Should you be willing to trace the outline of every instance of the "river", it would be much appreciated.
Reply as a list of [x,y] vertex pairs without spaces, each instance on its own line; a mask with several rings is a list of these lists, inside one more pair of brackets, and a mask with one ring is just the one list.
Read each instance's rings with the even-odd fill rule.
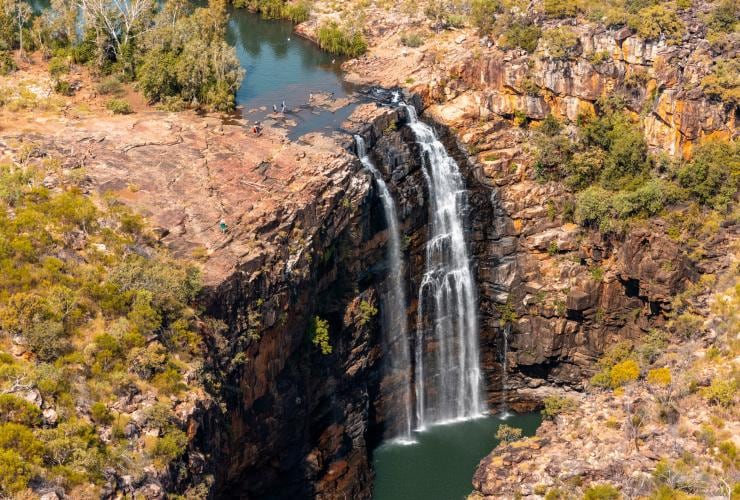
[[[244,118],[253,121],[259,120],[268,125],[288,125],[291,138],[296,138],[305,133],[320,130],[330,131],[338,129],[344,119],[351,114],[354,106],[350,104],[342,106],[346,98],[354,99],[356,87],[342,80],[341,68],[342,59],[320,50],[316,45],[294,33],[292,22],[267,20],[244,9],[232,9],[227,37],[228,42],[236,47],[237,57],[246,71],[246,76],[236,96],[236,101]],[[273,105],[280,111],[284,100],[287,113],[273,113]],[[321,96],[325,106],[316,105]]]

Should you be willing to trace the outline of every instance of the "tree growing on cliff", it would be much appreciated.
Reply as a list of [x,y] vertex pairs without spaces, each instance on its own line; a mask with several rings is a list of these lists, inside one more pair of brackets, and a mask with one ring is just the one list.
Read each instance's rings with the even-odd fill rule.
[[319,348],[322,354],[326,355],[331,354],[333,349],[330,343],[329,325],[328,321],[323,319],[318,316],[313,316],[310,321],[308,332],[312,343]]

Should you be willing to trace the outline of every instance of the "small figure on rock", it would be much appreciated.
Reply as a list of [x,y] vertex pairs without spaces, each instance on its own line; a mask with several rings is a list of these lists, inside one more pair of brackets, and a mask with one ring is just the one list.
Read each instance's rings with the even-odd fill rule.
[[284,114],[286,109],[286,105],[284,100],[283,99],[281,109],[281,113]]
[[221,219],[219,223],[219,228],[221,231],[221,232],[225,234],[227,232],[228,228],[228,226],[224,219]]

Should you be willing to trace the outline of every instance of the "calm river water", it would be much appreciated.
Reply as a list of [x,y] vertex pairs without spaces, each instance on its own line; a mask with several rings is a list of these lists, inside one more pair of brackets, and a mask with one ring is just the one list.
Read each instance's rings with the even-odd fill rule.
[[291,22],[266,20],[243,9],[235,9],[231,13],[227,40],[236,47],[238,57],[246,72],[246,76],[236,96],[237,104],[241,106],[243,116],[251,121],[269,119],[274,104],[279,110],[285,100],[287,112],[284,118],[296,124],[291,129],[291,137],[297,137],[307,132],[319,130],[335,130],[354,108],[351,104],[333,112],[309,106],[310,94],[332,94],[334,101],[353,95],[355,87],[343,81],[340,68],[342,60],[321,50],[314,44],[294,33]]

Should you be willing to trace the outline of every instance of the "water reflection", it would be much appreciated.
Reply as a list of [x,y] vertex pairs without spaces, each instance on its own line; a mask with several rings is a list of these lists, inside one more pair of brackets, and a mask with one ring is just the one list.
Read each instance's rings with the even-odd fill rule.
[[243,9],[233,9],[231,15],[226,40],[235,46],[239,60],[247,72],[245,79],[236,96],[237,103],[242,107],[242,112],[247,119],[254,121],[268,118],[275,105],[280,109],[284,100],[288,111],[284,118],[297,123],[290,133],[291,137],[296,137],[310,131],[325,129],[335,129],[351,113],[351,105],[333,112],[308,106],[311,94],[333,94],[335,100],[351,96],[356,88],[342,80],[341,69],[342,60],[321,50],[312,43],[294,33],[292,22],[266,20]]

